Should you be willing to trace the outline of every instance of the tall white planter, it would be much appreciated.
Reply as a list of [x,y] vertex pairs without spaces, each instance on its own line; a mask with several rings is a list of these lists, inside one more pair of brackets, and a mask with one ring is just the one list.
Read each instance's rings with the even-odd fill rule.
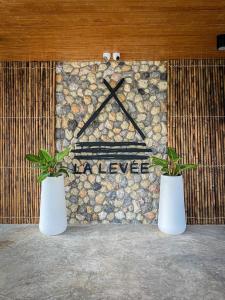
[[183,233],[186,229],[185,209],[184,202],[183,176],[171,176],[161,175],[160,190],[159,212],[158,217],[158,226],[161,231],[168,234],[179,234]]
[[39,228],[42,233],[46,235],[56,235],[61,233],[65,231],[67,227],[66,205],[65,200],[64,180],[64,176],[62,175],[58,177],[47,177],[42,183],[41,192],[41,196],[40,215]]

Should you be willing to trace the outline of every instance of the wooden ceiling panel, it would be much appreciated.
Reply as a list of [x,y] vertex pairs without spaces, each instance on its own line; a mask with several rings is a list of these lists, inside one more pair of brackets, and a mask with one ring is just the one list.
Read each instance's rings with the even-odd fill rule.
[[208,57],[225,57],[225,52],[216,51],[216,34],[225,33],[225,0],[214,1],[210,0],[154,0],[150,1],[142,0],[66,0],[62,1],[56,0],[1,0],[0,17],[1,22],[0,31],[0,60],[101,60],[103,51],[120,51],[122,59],[138,60],[143,59],[201,58]]

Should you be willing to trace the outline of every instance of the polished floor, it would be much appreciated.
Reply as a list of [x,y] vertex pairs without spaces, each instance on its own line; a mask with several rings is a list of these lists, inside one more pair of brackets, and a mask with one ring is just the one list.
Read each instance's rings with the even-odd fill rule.
[[185,234],[178,236],[170,236],[159,232],[156,226],[144,225],[88,225],[69,227],[65,233],[59,236],[49,237],[40,234],[36,225],[0,225],[0,299],[24,299],[74,299],[78,300],[83,299],[112,299],[123,300],[127,299],[166,300],[225,300],[225,226],[189,226]]

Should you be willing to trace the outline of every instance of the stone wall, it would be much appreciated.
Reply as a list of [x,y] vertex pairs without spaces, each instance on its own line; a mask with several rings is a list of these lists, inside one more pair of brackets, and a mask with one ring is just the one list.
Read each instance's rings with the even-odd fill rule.
[[[98,141],[111,142],[117,142],[130,141],[143,142],[142,138],[122,111],[115,99],[111,99],[98,116],[77,140],[77,134],[84,124],[110,93],[103,83],[103,77],[114,88],[121,78],[125,78],[125,82],[117,91],[118,98],[146,136],[145,141],[147,146],[160,156],[165,154],[167,139],[166,111],[167,91],[167,74],[165,62],[153,61],[142,61],[138,62],[113,62],[109,63],[91,62],[68,62],[58,63],[56,81],[57,79],[56,94],[57,99],[56,116],[56,143],[58,151],[71,144],[76,149],[75,142],[94,142]],[[72,174],[65,179],[68,214],[69,223],[95,223],[99,222],[106,223],[110,222],[119,223],[157,223],[157,214],[159,194],[159,174],[156,169],[147,174],[141,174],[140,165],[144,161],[126,161],[129,165],[125,173],[121,171],[119,163],[114,165],[116,169],[115,174],[111,172],[104,174],[98,172],[99,160],[88,161],[92,169],[83,174]],[[76,165],[76,172],[82,173],[87,161],[79,161],[74,158],[73,152],[64,164],[74,171]],[[103,169],[107,169],[111,161],[101,161]],[[136,172],[132,173],[130,167],[130,163],[136,164]]]

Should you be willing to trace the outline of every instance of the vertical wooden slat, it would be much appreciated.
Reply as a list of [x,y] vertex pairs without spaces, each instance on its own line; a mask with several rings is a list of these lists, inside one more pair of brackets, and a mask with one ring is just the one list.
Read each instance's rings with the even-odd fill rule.
[[37,153],[41,147],[47,148],[52,147],[51,152],[55,151],[54,133],[55,87],[55,64],[51,62],[0,62],[0,154],[1,158],[0,163],[0,223],[37,223],[39,215],[40,187],[35,180],[35,172],[31,167],[29,163],[25,161],[24,157],[26,153],[31,152]]
[[169,72],[168,95],[168,144],[176,148],[179,153],[183,154],[184,162],[195,162],[199,164],[198,170],[185,173],[185,197],[187,217],[189,224],[225,224],[225,60],[210,59],[208,60],[173,60],[169,61],[168,74]]

